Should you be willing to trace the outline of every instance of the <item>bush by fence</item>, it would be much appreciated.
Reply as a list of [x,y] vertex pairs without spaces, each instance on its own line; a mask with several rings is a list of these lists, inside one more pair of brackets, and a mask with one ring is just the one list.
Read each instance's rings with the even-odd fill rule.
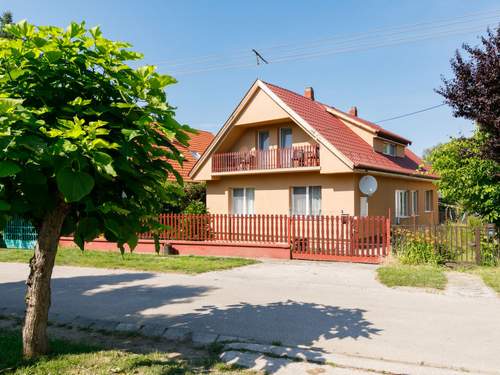
[[403,264],[442,264],[454,262],[461,263],[474,263],[480,265],[495,266],[500,264],[500,238],[498,228],[491,224],[485,225],[472,225],[451,223],[436,225],[396,225],[392,227],[391,240],[394,252]]

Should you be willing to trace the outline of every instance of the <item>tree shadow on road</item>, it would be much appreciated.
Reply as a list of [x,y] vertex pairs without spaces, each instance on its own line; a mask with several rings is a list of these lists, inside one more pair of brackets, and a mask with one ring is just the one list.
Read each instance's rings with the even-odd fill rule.
[[267,342],[277,341],[292,345],[313,345],[315,341],[322,339],[341,339],[350,338],[355,339],[364,338],[368,339],[382,331],[364,318],[365,310],[356,308],[348,308],[287,300],[288,301],[263,304],[253,304],[244,302],[223,307],[219,307],[211,305],[202,307],[191,314],[187,314],[180,317],[186,324],[208,332],[224,332],[228,335],[233,335],[245,337],[260,336]]
[[[188,303],[194,298],[205,294],[214,288],[206,286],[174,285],[159,286],[154,284],[148,285],[149,280],[157,276],[152,273],[120,273],[105,275],[93,275],[59,278],[53,278],[51,283],[52,295],[51,313],[56,313],[61,315],[114,320],[118,321],[129,320],[140,318],[145,310],[178,303]],[[19,311],[24,310],[24,299],[26,288],[25,281],[0,284],[0,299],[2,303],[1,307]]]

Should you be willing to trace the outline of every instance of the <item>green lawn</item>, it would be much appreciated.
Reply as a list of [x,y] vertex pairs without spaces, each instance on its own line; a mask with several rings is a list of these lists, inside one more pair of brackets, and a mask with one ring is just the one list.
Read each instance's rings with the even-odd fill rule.
[[[118,269],[125,269],[156,272],[172,272],[196,274],[211,271],[228,269],[257,263],[256,260],[237,258],[204,257],[198,256],[161,256],[154,254],[125,253],[123,258],[119,252],[112,252],[86,251],[82,252],[78,249],[71,249],[66,248],[59,249],[56,260],[56,265],[62,265]],[[27,263],[32,255],[32,251],[24,250],[4,249],[0,249],[0,262],[18,262]]]
[[440,267],[419,265],[419,266],[402,265],[398,264],[390,264],[377,269],[379,280],[388,287],[403,286],[427,288],[444,289],[446,286],[447,280],[443,270]]
[[26,361],[22,359],[22,344],[20,332],[14,331],[2,331],[0,335],[0,374],[11,374],[19,375],[23,374],[38,375],[63,374],[81,375],[86,374],[136,374],[141,375],[166,374],[197,374],[201,373],[214,374],[239,374],[243,371],[221,363],[207,354],[207,359],[193,363],[183,360],[168,358],[168,353],[161,353],[157,352],[145,354],[137,354],[120,350],[106,350],[102,348],[60,340],[51,340],[52,353],[35,361]]

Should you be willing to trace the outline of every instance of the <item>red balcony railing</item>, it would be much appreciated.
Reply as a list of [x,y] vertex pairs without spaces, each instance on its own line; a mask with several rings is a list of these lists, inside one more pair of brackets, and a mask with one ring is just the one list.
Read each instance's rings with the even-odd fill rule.
[[212,161],[212,172],[232,172],[256,170],[266,170],[288,168],[313,167],[320,165],[319,152],[319,145],[308,145],[306,146],[299,146],[288,148],[281,148],[265,150],[254,150],[246,152],[231,152],[214,154]]

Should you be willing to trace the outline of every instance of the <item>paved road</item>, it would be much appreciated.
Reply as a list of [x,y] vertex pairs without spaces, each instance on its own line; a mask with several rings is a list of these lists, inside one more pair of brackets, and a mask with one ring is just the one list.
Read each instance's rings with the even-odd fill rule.
[[[375,280],[375,267],[368,265],[293,261],[295,262],[268,262],[227,271],[213,272],[195,276],[68,267],[56,267],[54,274],[52,312],[82,315],[91,318],[122,320],[185,326],[198,331],[250,338],[263,342],[279,341],[284,345],[313,347],[331,353],[342,353],[396,361],[427,364],[495,373],[500,370],[500,299],[494,295],[435,294],[422,291],[396,290],[384,287]],[[22,308],[27,270],[26,265],[0,263],[0,307]]]

